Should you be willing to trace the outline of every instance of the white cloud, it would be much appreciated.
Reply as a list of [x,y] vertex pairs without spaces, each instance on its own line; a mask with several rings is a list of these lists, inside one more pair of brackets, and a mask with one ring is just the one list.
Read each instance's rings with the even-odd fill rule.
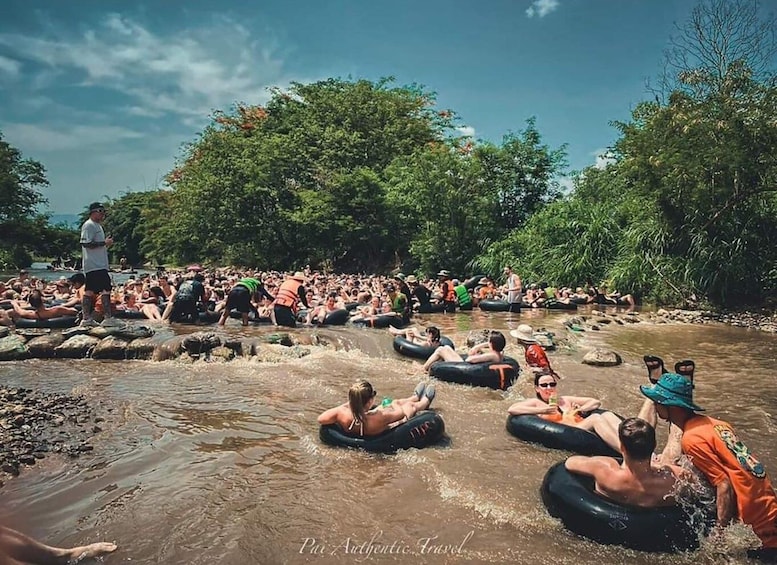
[[57,128],[25,123],[12,123],[4,125],[3,130],[8,139],[13,139],[14,144],[24,148],[25,152],[29,153],[76,150],[97,146],[101,148],[127,140],[143,137],[141,133],[122,127],[106,125],[102,126],[75,125]]
[[559,0],[535,0],[526,11],[527,16],[531,18],[535,16],[541,18],[556,10],[559,6]]
[[[82,87],[96,86],[113,90],[133,99],[129,107],[134,115],[172,114],[181,117],[199,116],[204,119],[213,109],[226,107],[236,101],[262,102],[269,98],[265,86],[290,82],[284,75],[283,61],[276,56],[277,49],[273,41],[267,37],[254,38],[242,24],[226,18],[219,18],[206,27],[186,28],[166,36],[156,34],[139,23],[117,14],[111,14],[100,25],[79,35],[32,37],[20,34],[0,33],[0,45],[21,57],[42,65],[44,78],[52,73],[80,73]],[[6,58],[0,58],[0,69],[14,69],[16,62]]]
[[461,136],[475,138],[475,131],[474,127],[468,126],[457,126],[455,129]]
[[21,66],[19,62],[15,60],[0,55],[0,72],[12,75],[13,76],[18,76]]
[[608,148],[601,148],[592,153],[595,158],[594,167],[598,169],[604,169],[611,164],[615,163],[615,159],[610,149]]
[[564,194],[568,194],[573,191],[575,187],[574,183],[574,179],[571,177],[561,177],[557,179],[559,186],[561,190]]

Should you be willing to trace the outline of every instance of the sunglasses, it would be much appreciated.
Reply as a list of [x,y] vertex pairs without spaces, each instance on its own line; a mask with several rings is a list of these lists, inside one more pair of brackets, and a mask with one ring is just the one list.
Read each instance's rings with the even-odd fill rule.
[[540,383],[537,385],[541,388],[556,388],[557,384],[556,382],[548,382],[546,383]]

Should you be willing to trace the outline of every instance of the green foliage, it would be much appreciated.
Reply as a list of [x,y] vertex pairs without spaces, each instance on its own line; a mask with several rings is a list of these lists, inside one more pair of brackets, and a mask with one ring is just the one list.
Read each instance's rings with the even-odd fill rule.
[[62,255],[73,250],[78,238],[74,231],[63,227],[52,227],[48,225],[48,218],[38,212],[38,206],[47,203],[40,190],[48,185],[43,165],[36,161],[23,158],[20,151],[4,140],[0,131],[0,250],[0,267],[7,270],[30,265],[33,255],[50,256]]

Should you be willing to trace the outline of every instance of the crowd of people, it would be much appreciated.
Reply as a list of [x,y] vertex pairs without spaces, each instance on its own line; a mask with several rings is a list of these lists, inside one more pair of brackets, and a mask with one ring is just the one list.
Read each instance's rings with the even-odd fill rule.
[[[227,268],[146,274],[114,286],[109,273],[106,250],[113,242],[102,230],[105,209],[94,202],[82,231],[84,272],[48,283],[33,279],[24,271],[7,283],[0,283],[0,299],[8,302],[0,311],[0,323],[12,323],[20,318],[44,319],[81,313],[82,325],[115,324],[115,316],[130,309],[156,321],[199,321],[204,313],[212,313],[212,320],[224,325],[234,311],[245,326],[250,316],[266,318],[275,325],[296,326],[300,308],[306,309],[305,323],[323,322],[328,315],[353,303],[352,316],[363,319],[381,315],[395,315],[407,322],[412,312],[450,311],[473,308],[482,299],[502,299],[511,304],[535,307],[547,300],[578,300],[584,303],[634,305],[633,297],[607,293],[604,287],[553,288],[543,284],[524,285],[510,266],[505,267],[503,285],[486,276],[467,286],[443,269],[435,278],[422,280],[413,275],[328,275],[307,269],[293,273],[245,271]],[[622,456],[622,461],[609,457],[572,456],[564,463],[569,471],[593,477],[597,493],[622,504],[645,507],[674,505],[678,482],[694,480],[694,476],[678,465],[683,454],[716,490],[718,529],[738,519],[751,526],[763,544],[748,555],[767,561],[777,561],[777,498],[764,468],[728,423],[701,414],[704,410],[693,401],[695,363],[689,360],[677,362],[674,373],[667,371],[662,360],[652,355],[644,358],[650,385],[639,387],[645,398],[637,417],[624,418],[602,408],[600,399],[559,393],[561,379],[528,324],[522,324],[509,333],[523,348],[536,396],[512,404],[506,412],[515,416],[532,416],[593,432]],[[379,435],[429,408],[437,394],[434,385],[421,381],[408,398],[377,400],[377,391],[370,381],[360,379],[349,389],[347,402],[323,412],[317,419],[320,425],[338,425],[347,436],[364,437]],[[439,328],[431,327],[388,328],[391,333],[434,350],[422,366],[427,373],[436,362],[502,363],[507,339],[501,332],[491,332],[487,341],[474,345],[465,357],[441,341]],[[0,549],[8,555],[27,555],[32,563],[36,556],[54,561],[77,554],[95,555],[116,549],[112,544],[94,544],[85,548],[63,549],[47,547],[15,531],[0,528]],[[667,446],[657,454],[655,427],[659,419],[671,422]]]

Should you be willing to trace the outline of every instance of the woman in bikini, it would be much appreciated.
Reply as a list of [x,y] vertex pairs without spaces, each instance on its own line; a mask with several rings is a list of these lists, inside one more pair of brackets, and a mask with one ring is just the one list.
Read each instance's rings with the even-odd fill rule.
[[359,380],[349,389],[347,402],[339,406],[325,411],[318,418],[318,424],[323,425],[338,424],[345,433],[357,437],[378,435],[412,417],[418,412],[428,408],[435,396],[435,389],[433,385],[426,386],[423,382],[417,385],[413,395],[407,398],[394,400],[385,399],[382,403],[376,404],[376,390],[367,380]]
[[620,445],[618,430],[621,419],[612,412],[606,412],[583,415],[601,407],[601,401],[591,397],[561,396],[557,395],[558,380],[551,374],[536,374],[534,380],[536,398],[523,400],[512,405],[507,411],[512,415],[535,415],[544,419],[594,432],[611,447],[618,452]]

